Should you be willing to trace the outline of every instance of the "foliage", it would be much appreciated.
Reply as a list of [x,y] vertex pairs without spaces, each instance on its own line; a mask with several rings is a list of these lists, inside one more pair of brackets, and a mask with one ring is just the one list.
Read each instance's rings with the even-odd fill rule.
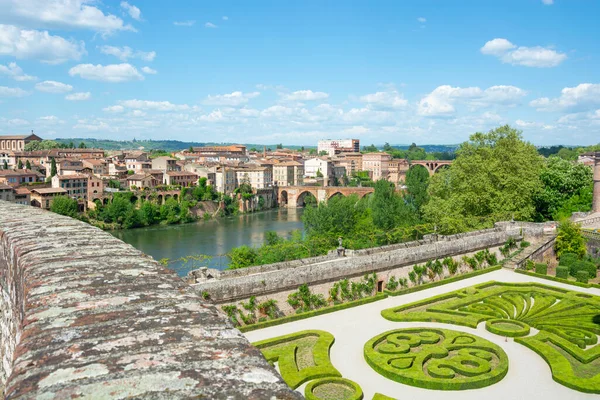
[[291,293],[288,297],[288,303],[291,307],[295,309],[297,313],[309,311],[314,309],[318,309],[323,307],[327,305],[327,302],[324,297],[320,294],[313,294],[305,283],[299,287],[298,292]]
[[596,278],[597,272],[597,268],[595,264],[591,262],[581,260],[577,260],[568,266],[570,275],[577,278],[579,271],[585,271],[587,276],[590,278]]
[[420,165],[413,166],[407,171],[405,183],[407,187],[407,202],[413,206],[420,218],[422,206],[428,202],[429,198],[427,191],[428,189],[430,176],[426,168]]
[[78,214],[78,204],[76,200],[68,197],[69,196],[64,196],[56,196],[53,200],[51,205],[50,210],[55,213],[76,218]]
[[584,283],[588,283],[588,280],[589,276],[587,271],[583,270],[578,270],[575,276],[577,282]]
[[522,133],[506,125],[485,133],[477,133],[471,136],[469,141],[462,144],[457,151],[457,157],[451,167],[434,175],[430,182],[428,192],[431,200],[423,207],[424,217],[431,222],[438,224],[438,231],[443,234],[449,234],[492,226],[493,222],[514,218],[526,220],[531,219],[535,212],[534,198],[540,185],[539,175],[543,165],[542,159],[533,145],[522,140]]
[[362,400],[364,396],[361,387],[354,382],[343,378],[333,378],[323,378],[310,382],[305,389],[305,399],[310,400]]
[[545,161],[540,176],[542,187],[535,196],[534,200],[536,208],[536,214],[535,219],[539,221],[554,219],[558,219],[566,213],[564,212],[589,211],[591,208],[591,196],[586,195],[592,192],[592,170],[586,165],[560,158],[556,156],[552,156]]
[[559,278],[564,279],[568,279],[569,273],[569,268],[564,266],[558,266],[556,269],[556,277]]
[[568,220],[563,220],[558,227],[558,233],[555,245],[555,251],[558,258],[561,258],[562,253],[573,253],[582,258],[586,253],[586,241],[582,234],[580,225]]
[[253,248],[245,245],[235,248],[233,248],[228,255],[230,259],[229,269],[235,269],[244,268],[255,264],[258,256],[257,251]]
[[26,144],[24,148],[25,152],[26,151],[47,150],[64,147],[62,146],[58,142],[51,140],[44,140],[40,141],[32,141]]

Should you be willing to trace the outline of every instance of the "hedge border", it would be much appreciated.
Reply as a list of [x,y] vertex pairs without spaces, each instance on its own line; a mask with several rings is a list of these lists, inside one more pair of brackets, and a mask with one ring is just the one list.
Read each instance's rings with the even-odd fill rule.
[[[385,332],[374,337],[365,344],[363,354],[366,362],[379,374],[393,381],[416,387],[433,390],[463,390],[476,389],[490,386],[502,380],[508,372],[509,360],[504,350],[499,346],[488,340],[472,334],[448,329],[430,328],[403,328]],[[447,350],[457,350],[463,348],[481,349],[494,353],[498,358],[499,362],[496,368],[478,376],[476,381],[468,377],[445,380],[441,378],[427,377],[422,370],[401,372],[395,373],[390,371],[381,365],[388,365],[389,359],[395,354],[383,354],[375,351],[374,346],[387,337],[395,333],[421,333],[424,329],[441,335],[444,341],[450,341],[462,336],[472,337],[474,342],[467,344],[454,344],[450,342],[447,346],[433,345],[428,346],[443,348]],[[427,358],[422,361],[427,362]]]
[[[315,379],[333,377],[342,377],[341,373],[332,365],[330,358],[330,350],[335,341],[334,336],[328,332],[319,330],[307,330],[277,337],[253,343],[253,346],[259,348],[268,362],[278,362],[279,371],[287,385],[294,389],[306,382]],[[268,348],[274,346],[290,342],[290,346],[296,340],[315,335],[319,337],[312,350],[314,366],[309,367],[299,370],[296,361],[296,349],[290,351],[274,352],[270,353]]]
[[567,284],[584,288],[596,287],[596,288],[600,287],[598,285],[579,283],[581,282],[567,280],[562,278],[558,278],[554,276],[548,275],[544,275],[533,272],[518,269],[514,272],[521,274],[548,280],[557,282]]
[[[485,326],[488,331],[494,334],[507,337],[518,337],[525,336],[529,335],[530,331],[530,327],[525,323],[521,321],[517,320],[501,319],[495,319],[487,320]],[[516,330],[512,331],[499,328],[494,326],[495,323],[502,323],[518,325],[521,329]]]
[[390,296],[398,296],[408,294],[435,287],[454,282],[459,281],[484,274],[502,269],[503,267],[501,264],[496,266],[487,268],[449,277],[438,281],[430,282],[424,284],[413,286],[409,288],[396,291],[392,291],[384,290],[384,293]]
[[356,383],[350,380],[343,378],[325,378],[312,381],[306,386],[305,391],[305,396],[306,400],[324,400],[313,394],[315,388],[324,384],[332,383],[336,384],[340,384],[352,387],[354,390],[354,396],[349,400],[362,400],[364,396],[363,392],[360,386]]
[[382,394],[378,393],[376,393],[373,397],[373,399],[371,400],[397,400],[394,398],[392,398]]
[[377,295],[371,296],[356,300],[305,312],[299,314],[295,314],[275,319],[244,326],[237,328],[243,333],[265,328],[312,317],[350,308],[382,300],[389,296],[385,293],[378,293]]

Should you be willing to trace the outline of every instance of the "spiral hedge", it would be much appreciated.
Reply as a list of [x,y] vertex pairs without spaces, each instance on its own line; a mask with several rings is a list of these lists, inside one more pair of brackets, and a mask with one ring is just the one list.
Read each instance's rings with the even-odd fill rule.
[[[600,334],[600,297],[588,294],[535,283],[512,283],[488,282],[399,307],[383,310],[382,317],[394,321],[420,321],[448,323],[476,328],[479,323],[485,321],[487,330],[498,335],[516,337],[515,341],[535,351],[549,364],[554,381],[576,390],[591,393],[600,393],[600,346],[597,339]],[[539,331],[532,336],[529,332],[529,326]],[[507,322],[502,324],[501,319]]]
[[416,328],[405,328],[386,332],[375,337],[364,345],[364,358],[375,371],[392,380],[409,385],[428,389],[445,390],[462,390],[486,387],[500,381],[508,372],[508,359],[504,351],[498,346],[480,337],[462,332],[444,329]]

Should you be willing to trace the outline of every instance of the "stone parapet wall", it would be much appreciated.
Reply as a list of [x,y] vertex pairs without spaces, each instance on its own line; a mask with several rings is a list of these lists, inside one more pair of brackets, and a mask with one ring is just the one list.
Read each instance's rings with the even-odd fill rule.
[[462,235],[456,235],[449,240],[442,236],[431,236],[421,241],[383,247],[352,252],[346,257],[335,257],[331,255],[322,260],[309,259],[286,263],[285,268],[280,262],[277,268],[266,266],[248,268],[247,274],[234,275],[224,274],[218,279],[212,279],[192,286],[200,293],[208,292],[212,300],[218,303],[227,303],[246,299],[252,296],[263,296],[297,289],[301,284],[315,285],[363,275],[367,273],[385,271],[391,269],[425,262],[430,260],[461,255],[488,248],[494,248],[504,244],[511,237],[520,239],[520,228],[509,223],[504,227],[499,227]]
[[30,207],[0,201],[0,357],[0,392],[8,399],[125,398],[182,399],[299,399],[303,397],[287,388],[277,373],[215,306],[205,303],[190,286],[155,261],[109,234],[82,222]]

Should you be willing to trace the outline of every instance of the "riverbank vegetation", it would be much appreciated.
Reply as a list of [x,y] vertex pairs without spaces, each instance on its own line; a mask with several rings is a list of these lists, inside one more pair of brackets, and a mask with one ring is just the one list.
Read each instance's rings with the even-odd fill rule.
[[[523,140],[522,133],[506,125],[485,133],[475,133],[455,151],[456,158],[452,165],[430,177],[426,169],[417,165],[410,168],[406,175],[404,190],[398,192],[390,182],[383,180],[374,183],[374,194],[360,199],[355,196],[333,197],[329,201],[307,206],[303,214],[304,233],[295,232],[289,240],[273,236],[258,248],[244,246],[232,250],[229,255],[232,269],[322,255],[336,248],[340,236],[345,249],[361,249],[415,240],[429,233],[452,234],[493,227],[495,222],[512,220],[533,221],[538,222],[568,217],[574,212],[583,212],[591,210],[592,192],[592,173],[589,167],[558,156],[543,157],[532,144]],[[416,146],[405,151],[419,152]],[[367,146],[364,151],[373,151]]]

